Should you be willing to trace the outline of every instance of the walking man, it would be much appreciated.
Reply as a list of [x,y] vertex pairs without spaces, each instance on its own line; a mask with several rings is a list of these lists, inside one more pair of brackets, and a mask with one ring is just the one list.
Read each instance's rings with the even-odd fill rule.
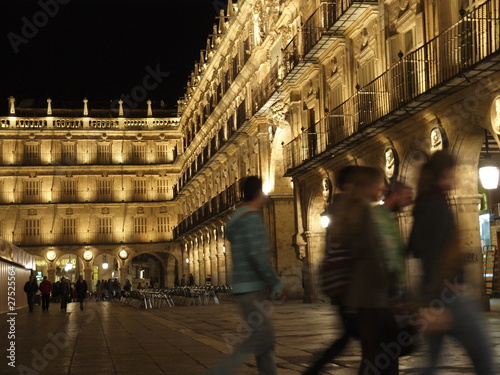
[[269,288],[280,297],[288,296],[288,290],[283,287],[269,259],[270,247],[261,211],[265,200],[265,196],[262,190],[262,180],[255,176],[249,176],[244,183],[244,202],[232,215],[226,226],[226,234],[231,244],[231,252],[233,264],[233,288],[235,296],[241,307],[244,321],[249,323],[249,331],[230,355],[226,357],[208,373],[222,375],[235,373],[237,367],[242,364],[249,355],[255,354],[259,374],[277,374],[277,369],[274,351],[274,334],[270,316],[272,311],[269,307],[271,303],[265,289]]
[[30,312],[33,312],[33,310],[35,295],[37,293],[38,289],[38,285],[34,276],[32,274],[29,278],[29,280],[25,283],[24,290],[27,295],[27,300]]
[[42,311],[48,311],[51,293],[53,288],[52,284],[47,278],[47,276],[44,276],[39,288],[41,292],[42,296]]
[[80,304],[80,310],[83,310],[83,305],[86,295],[88,288],[87,282],[84,280],[82,275],[80,275],[78,280],[76,283],[75,288],[77,292],[77,297]]

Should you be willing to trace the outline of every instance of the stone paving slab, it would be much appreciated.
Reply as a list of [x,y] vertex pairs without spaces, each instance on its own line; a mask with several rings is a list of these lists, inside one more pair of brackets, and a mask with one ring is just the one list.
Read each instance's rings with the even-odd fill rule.
[[[216,364],[230,349],[229,343],[237,341],[245,332],[239,314],[238,305],[227,302],[219,305],[189,306],[148,310],[135,308],[119,302],[87,302],[83,313],[76,303],[69,304],[67,312],[60,311],[57,305],[52,305],[48,312],[42,312],[39,305],[32,314],[27,308],[18,310],[16,315],[0,314],[0,374],[48,374],[52,375],[75,374],[118,374],[122,375],[141,374],[203,374],[205,370]],[[329,343],[341,334],[340,323],[331,306],[323,304],[303,304],[297,301],[289,301],[284,304],[271,305],[276,333],[276,350],[279,375],[299,375]],[[470,361],[460,346],[453,339],[447,339],[442,358],[440,374],[474,374]],[[359,342],[352,340],[344,352],[325,368],[324,374],[356,375],[360,357]],[[492,299],[492,311],[484,314],[491,336],[496,358],[500,358],[500,301]],[[400,360],[400,374],[418,374],[425,363],[425,346],[415,353]],[[15,333],[15,368],[8,366],[9,333]],[[236,374],[257,374],[254,359],[250,357],[247,363]],[[13,316],[15,320],[14,332],[9,321]]]

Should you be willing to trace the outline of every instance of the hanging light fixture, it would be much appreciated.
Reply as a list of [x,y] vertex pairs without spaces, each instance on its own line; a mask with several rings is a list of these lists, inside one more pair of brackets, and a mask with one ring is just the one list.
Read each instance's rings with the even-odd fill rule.
[[66,272],[68,272],[72,270],[73,268],[73,264],[71,262],[71,255],[69,255],[68,263],[66,264],[64,269],[65,269]]
[[109,266],[106,260],[106,256],[107,255],[103,254],[103,258],[102,269],[106,270],[107,268],[108,270],[108,266]]
[[485,128],[485,141],[486,155],[484,155],[484,160],[480,161],[479,176],[481,184],[483,188],[488,190],[492,189],[496,189],[498,186],[500,175],[499,169],[497,167],[493,162],[489,153],[489,149],[488,134]]

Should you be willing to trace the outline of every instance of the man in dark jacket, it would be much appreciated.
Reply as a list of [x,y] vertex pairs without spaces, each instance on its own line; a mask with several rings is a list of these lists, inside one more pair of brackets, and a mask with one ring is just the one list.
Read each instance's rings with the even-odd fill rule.
[[84,280],[82,275],[80,275],[78,280],[75,285],[75,290],[76,288],[77,294],[78,302],[80,302],[80,310],[83,310],[83,304],[88,288],[87,282]]
[[71,290],[70,286],[65,277],[62,277],[61,280],[59,287],[60,296],[61,300],[61,310],[62,310],[66,311],[68,302],[71,297]]
[[50,299],[50,297],[52,290],[53,289],[52,284],[47,278],[47,276],[44,276],[39,288],[42,294],[42,311],[48,311]]
[[29,278],[29,280],[25,283],[24,290],[27,295],[27,300],[29,308],[29,311],[32,312],[33,310],[35,295],[38,290],[38,285],[34,276],[32,274]]

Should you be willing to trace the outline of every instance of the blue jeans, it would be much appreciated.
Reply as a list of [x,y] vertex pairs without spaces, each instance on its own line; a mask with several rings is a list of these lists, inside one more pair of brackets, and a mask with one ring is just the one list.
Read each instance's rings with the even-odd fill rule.
[[274,308],[273,304],[269,299],[264,292],[254,292],[241,294],[235,296],[242,308],[243,316],[242,314],[243,321],[241,322],[236,334],[225,338],[226,344],[238,343],[231,354],[227,356],[216,366],[208,372],[208,374],[217,375],[222,375],[237,374],[237,367],[242,365],[248,356],[254,354],[256,359],[258,370],[260,375],[277,375],[277,369],[274,351],[274,334],[271,319],[271,315]]
[[479,310],[474,302],[468,297],[464,295],[457,295],[455,300],[447,305],[451,311],[453,319],[453,326],[451,332],[447,333],[435,333],[427,335],[427,341],[429,346],[430,356],[430,363],[427,369],[422,373],[425,375],[430,375],[435,373],[437,364],[442,346],[443,339],[446,334],[453,336],[462,344],[472,361],[478,375],[491,375],[495,374],[495,366],[492,353],[490,340],[485,327],[482,321]]

